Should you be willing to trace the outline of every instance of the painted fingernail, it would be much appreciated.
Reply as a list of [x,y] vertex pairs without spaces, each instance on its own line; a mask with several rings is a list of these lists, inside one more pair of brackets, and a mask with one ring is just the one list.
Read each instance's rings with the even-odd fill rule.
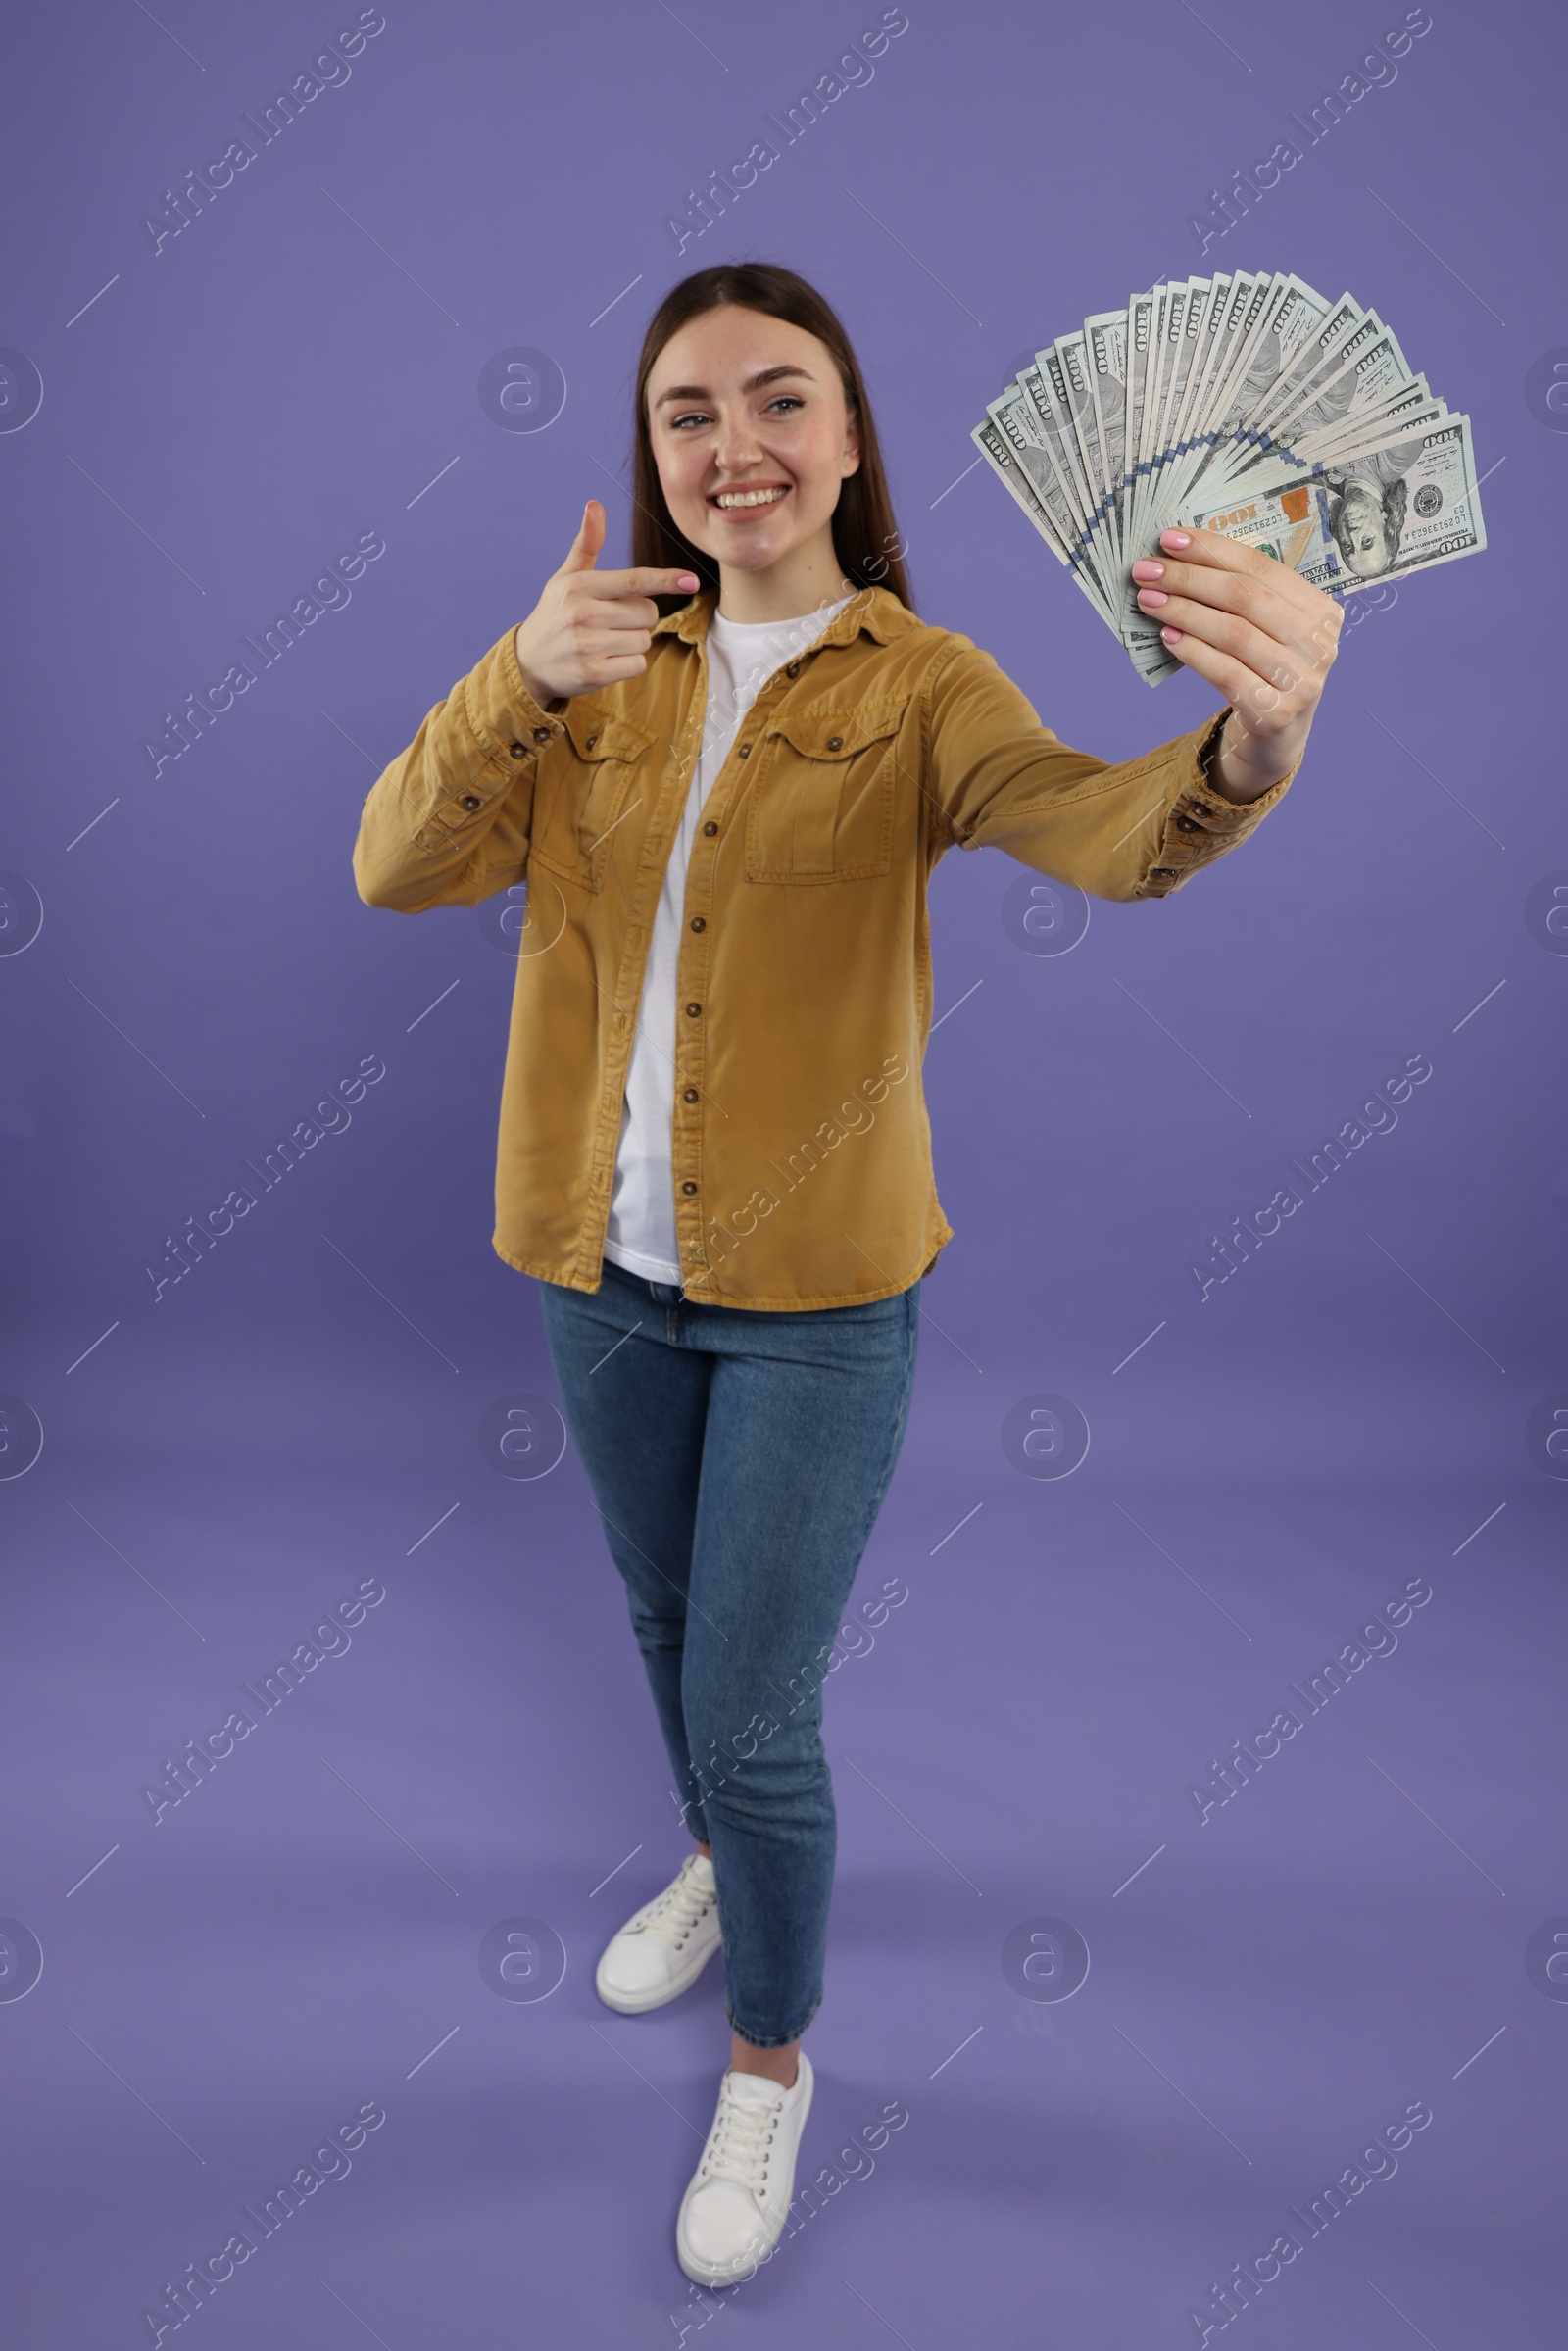
[[1173,644],[1180,640],[1182,633],[1178,628],[1167,625],[1160,630],[1161,639],[1168,644]]
[[1160,544],[1171,549],[1186,549],[1191,543],[1191,536],[1188,532],[1176,529],[1170,529],[1160,534]]
[[1139,604],[1146,609],[1157,609],[1170,600],[1165,591],[1150,588],[1139,590],[1138,599]]
[[1156,561],[1150,559],[1142,559],[1134,563],[1131,568],[1131,575],[1136,581],[1152,581],[1163,577],[1164,566]]

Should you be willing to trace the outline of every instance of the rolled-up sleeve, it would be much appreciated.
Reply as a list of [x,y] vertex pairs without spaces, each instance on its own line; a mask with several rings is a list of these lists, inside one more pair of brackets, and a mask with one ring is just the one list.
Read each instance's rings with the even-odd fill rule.
[[540,706],[524,684],[517,666],[512,628],[445,698],[430,709],[413,741],[382,772],[365,801],[352,861],[359,896],[368,905],[413,912],[443,905],[471,905],[525,878],[539,754],[564,727],[561,712]]
[[928,791],[950,838],[965,849],[996,847],[1032,868],[1097,896],[1118,900],[1163,897],[1251,834],[1284,795],[1300,762],[1254,800],[1243,806],[1229,802],[1206,780],[1200,761],[1229,710],[1137,759],[1115,764],[1071,749],[1043,724],[1026,697],[985,650],[959,635],[927,680],[923,752]]

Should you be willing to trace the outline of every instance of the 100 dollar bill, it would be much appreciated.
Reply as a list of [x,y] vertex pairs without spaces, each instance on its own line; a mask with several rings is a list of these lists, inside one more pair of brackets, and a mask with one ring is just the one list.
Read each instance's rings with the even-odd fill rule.
[[1477,491],[1470,419],[1461,415],[1350,457],[1233,485],[1230,497],[1196,503],[1180,517],[1183,526],[1209,529],[1274,557],[1328,593],[1342,595],[1481,550],[1487,541]]

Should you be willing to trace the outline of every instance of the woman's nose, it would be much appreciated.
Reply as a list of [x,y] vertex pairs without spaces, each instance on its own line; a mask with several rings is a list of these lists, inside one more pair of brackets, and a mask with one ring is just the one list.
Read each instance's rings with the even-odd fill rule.
[[759,438],[750,420],[744,416],[721,418],[715,438],[715,453],[719,462],[727,470],[736,471],[755,462],[761,453]]

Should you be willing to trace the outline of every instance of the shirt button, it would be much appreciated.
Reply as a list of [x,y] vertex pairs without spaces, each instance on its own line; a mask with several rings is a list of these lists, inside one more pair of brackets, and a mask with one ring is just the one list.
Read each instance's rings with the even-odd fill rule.
[[462,805],[466,809],[472,810],[478,808],[481,804],[479,797],[474,795],[467,795],[463,798]]
[[710,837],[718,832],[718,824],[712,820],[707,820],[703,827],[704,834]]
[[509,747],[511,757],[514,759],[520,759],[528,756],[527,746],[518,741],[513,741]]
[[590,751],[594,749],[597,739],[597,735],[590,735],[585,740],[585,750]]
[[703,932],[706,928],[706,919],[700,916],[693,919],[690,926],[694,932]]
[[835,736],[827,740],[826,749],[830,751],[836,751],[842,748],[843,740],[842,736]]
[[534,742],[544,743],[550,739],[551,730],[547,725],[532,729]]
[[800,665],[798,661],[793,661],[786,666],[786,673],[789,677],[794,678],[798,674]]
[[1151,870],[1151,878],[1173,878],[1175,869],[1165,868],[1155,868]]
[[743,759],[749,757],[750,749],[752,748],[750,744],[744,744],[738,747],[738,756]]
[[689,1102],[696,1102],[699,1099],[699,1091],[695,1088],[688,1087],[684,1091],[683,1099]]
[[1175,819],[1176,829],[1184,833],[1190,833],[1200,829],[1196,821],[1188,816],[1182,815]]
[[690,1195],[695,1194],[699,1188],[694,1180],[685,1180],[682,1185],[683,1194]]
[[696,1016],[700,1014],[701,1006],[696,1001],[687,1004],[685,1008],[688,1016]]

